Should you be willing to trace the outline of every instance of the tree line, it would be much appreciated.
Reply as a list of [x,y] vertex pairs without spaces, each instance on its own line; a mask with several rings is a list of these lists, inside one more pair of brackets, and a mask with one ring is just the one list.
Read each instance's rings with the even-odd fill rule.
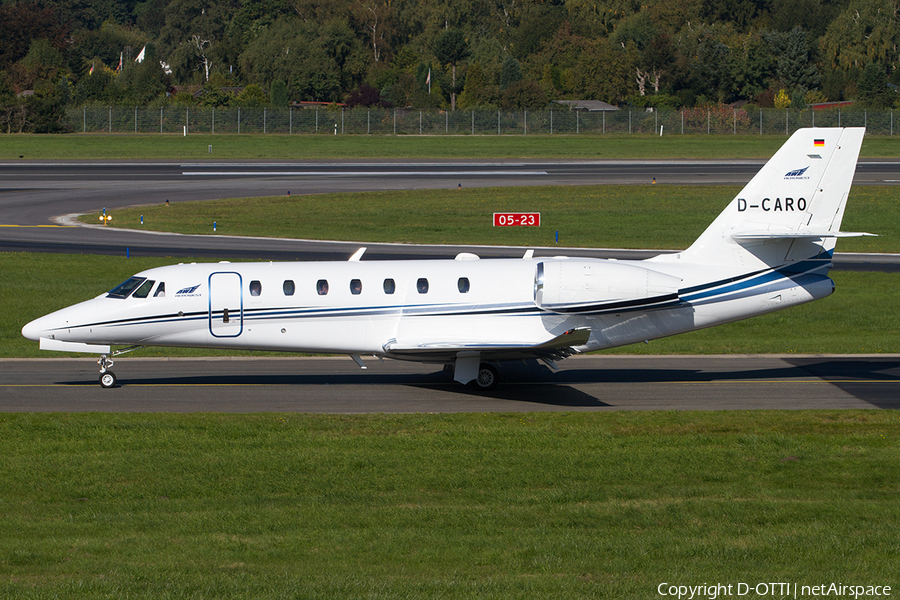
[[897,100],[900,11],[898,0],[496,0],[80,0],[2,0],[0,14],[0,118],[5,132],[64,130],[64,110],[72,106],[282,106],[302,102],[344,103],[348,106],[412,107],[426,109],[540,109],[559,99],[603,100],[615,105],[668,108],[747,103],[761,107],[800,108],[813,103],[851,100],[861,107],[892,108]]

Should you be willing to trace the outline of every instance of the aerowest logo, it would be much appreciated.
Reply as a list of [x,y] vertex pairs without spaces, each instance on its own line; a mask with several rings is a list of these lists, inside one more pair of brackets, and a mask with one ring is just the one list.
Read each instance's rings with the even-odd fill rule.
[[176,297],[191,297],[200,296],[203,294],[195,293],[202,284],[199,284],[194,286],[181,289],[176,293]]
[[803,180],[808,179],[810,177],[804,176],[805,172],[810,168],[805,166],[805,168],[791,171],[785,174],[784,179],[789,180]]

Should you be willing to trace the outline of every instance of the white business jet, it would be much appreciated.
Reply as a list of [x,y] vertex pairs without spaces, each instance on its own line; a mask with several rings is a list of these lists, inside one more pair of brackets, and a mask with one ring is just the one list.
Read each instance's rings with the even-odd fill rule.
[[555,370],[555,361],[577,353],[604,349],[719,325],[826,297],[835,289],[828,275],[836,238],[870,234],[839,231],[864,134],[864,128],[815,128],[796,131],[688,250],[638,261],[534,256],[530,250],[520,259],[481,259],[471,254],[459,254],[455,260],[360,261],[364,248],[345,262],[314,262],[183,264],[143,270],[107,293],[34,320],[23,327],[22,334],[47,350],[100,353],[100,384],[108,389],[116,384],[111,357],[147,345],[348,354],[363,369],[362,355],[448,365],[458,382],[489,390],[497,383],[497,361],[539,359]]

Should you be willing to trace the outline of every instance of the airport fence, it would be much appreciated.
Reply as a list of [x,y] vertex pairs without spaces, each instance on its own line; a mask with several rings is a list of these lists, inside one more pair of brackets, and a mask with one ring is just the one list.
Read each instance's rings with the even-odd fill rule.
[[128,108],[116,107],[67,109],[67,117],[72,130],[87,133],[238,134],[389,135],[534,135],[557,134],[717,134],[743,135],[788,134],[802,127],[865,126],[869,134],[891,136],[895,133],[893,110],[878,111],[848,108],[837,108],[824,110],[760,109],[750,110],[725,106],[666,111],[660,110],[627,110],[591,112],[573,110],[509,111],[463,110],[452,111],[366,108],[226,108],[192,107]]

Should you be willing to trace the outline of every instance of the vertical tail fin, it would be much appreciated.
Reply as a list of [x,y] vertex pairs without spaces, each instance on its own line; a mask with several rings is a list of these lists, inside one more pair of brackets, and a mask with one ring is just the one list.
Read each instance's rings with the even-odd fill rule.
[[687,251],[663,259],[704,265],[749,267],[774,266],[788,261],[830,257],[837,237],[860,235],[840,232],[840,226],[852,182],[865,128],[809,128],[796,131]]

